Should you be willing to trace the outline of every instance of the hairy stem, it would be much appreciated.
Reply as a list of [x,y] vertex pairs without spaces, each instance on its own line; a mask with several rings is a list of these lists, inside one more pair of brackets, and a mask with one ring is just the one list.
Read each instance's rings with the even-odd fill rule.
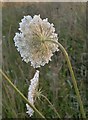
[[46,40],[47,42],[51,42],[57,44],[62,52],[67,62],[68,67],[71,75],[73,84],[75,91],[75,92],[77,96],[75,97],[77,97],[77,101],[78,101],[80,107],[80,111],[82,115],[83,118],[87,118],[86,117],[84,110],[83,104],[81,98],[78,87],[77,88],[77,83],[75,77],[72,67],[68,54],[64,47],[58,42],[56,42],[52,40]]
[[45,100],[49,103],[56,114],[57,114],[58,118],[62,119],[61,118],[59,114],[55,108],[52,104],[48,99],[47,97],[42,94],[39,95],[42,96],[44,99],[45,97]]
[[31,104],[28,100],[17,88],[11,81],[0,68],[0,72],[5,78],[8,82],[14,89],[23,99],[26,103],[28,103],[29,106],[42,118],[46,118],[35,108],[35,106]]

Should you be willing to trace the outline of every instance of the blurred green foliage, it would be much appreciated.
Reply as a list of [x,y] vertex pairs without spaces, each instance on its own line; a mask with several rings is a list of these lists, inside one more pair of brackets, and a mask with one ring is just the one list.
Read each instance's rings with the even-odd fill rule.
[[[86,39],[86,3],[3,3],[2,16],[2,26],[3,44],[2,48],[3,52],[3,69],[4,71],[21,92],[27,97],[28,91],[28,87],[30,83],[30,79],[34,76],[35,70],[30,65],[30,63],[26,64],[21,58],[19,54],[14,45],[13,38],[14,37],[16,32],[18,32],[19,23],[23,17],[24,16],[29,15],[33,16],[36,14],[40,14],[42,18],[48,18],[50,23],[54,23],[56,29],[56,33],[58,33],[59,41],[66,49],[68,53],[71,60],[72,64],[76,77],[78,85],[86,113],[88,112],[88,107],[86,97],[86,68],[84,64],[84,61],[83,56],[85,55]],[[72,84],[71,79],[66,62],[60,50],[57,54],[57,51],[52,58],[52,62],[51,62],[43,67],[40,68],[40,81],[39,86],[42,90],[44,95],[47,96],[52,103],[55,107],[63,119],[64,118],[74,118],[81,117],[80,113],[79,112],[79,106],[76,100],[76,96],[74,92],[74,89]],[[26,114],[26,107],[25,103],[21,98],[13,89],[4,79],[3,77],[3,88],[2,92],[3,98],[3,118],[26,118],[30,117]],[[41,101],[38,100],[36,103],[36,107],[47,117],[57,117],[54,113],[53,111],[45,100],[41,98]],[[38,117],[36,113],[35,113],[33,117]]]

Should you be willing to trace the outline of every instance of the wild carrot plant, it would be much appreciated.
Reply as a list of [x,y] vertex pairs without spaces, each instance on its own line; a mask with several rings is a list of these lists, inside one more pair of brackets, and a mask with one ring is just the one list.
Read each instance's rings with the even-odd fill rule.
[[[15,46],[16,46],[18,51],[19,51],[23,61],[27,62],[25,63],[31,62],[31,66],[33,66],[33,68],[38,69],[43,66],[47,63],[48,64],[50,60],[51,62],[51,57],[53,56],[54,52],[61,50],[64,56],[64,58],[67,62],[68,67],[72,78],[72,81],[76,95],[78,103],[80,107],[80,112],[83,118],[86,118],[83,105],[78,88],[77,84],[72,67],[67,53],[64,47],[59,43],[58,36],[55,32],[55,29],[54,24],[51,24],[49,23],[47,18],[45,19],[41,19],[40,15],[36,15],[32,18],[29,14],[28,16],[24,16],[24,17],[19,24],[20,25],[19,29],[20,33],[16,33],[15,37],[14,38]],[[25,97],[13,84],[4,73],[0,70],[1,74],[5,77],[11,86],[15,89],[18,94],[20,94],[25,101],[26,102],[27,102],[26,106],[27,108],[27,112],[25,113],[28,113],[30,118],[32,116],[35,111],[37,113],[41,116],[39,117],[45,118],[42,114],[42,113],[38,111],[34,105],[35,102],[37,102],[36,99],[37,95],[39,95],[46,99],[48,102],[52,107],[54,111],[60,119],[61,117],[50,101],[48,99],[46,96],[39,94],[37,94],[40,86],[38,86],[39,82],[39,72],[42,72],[38,70],[37,69],[35,74],[33,78],[32,80],[31,78],[31,82],[29,86],[28,93],[28,99],[25,98]]]

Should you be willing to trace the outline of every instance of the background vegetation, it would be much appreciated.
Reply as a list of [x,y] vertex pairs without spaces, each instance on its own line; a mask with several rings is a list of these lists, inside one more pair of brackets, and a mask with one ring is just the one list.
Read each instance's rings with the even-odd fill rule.
[[[2,48],[3,52],[3,69],[4,71],[21,92],[27,97],[28,91],[28,87],[30,83],[30,80],[33,76],[35,72],[35,69],[28,64],[25,63],[21,58],[14,45],[13,38],[18,30],[20,20],[22,19],[24,15],[29,15],[33,16],[36,14],[40,14],[42,18],[48,18],[50,23],[54,23],[56,29],[56,33],[58,33],[59,41],[66,49],[68,53],[71,60],[72,64],[75,74],[82,99],[87,116],[88,116],[88,102],[86,98],[86,83],[86,58],[85,60],[86,52],[86,3],[3,3],[2,15],[2,19],[3,23],[2,24],[3,44]],[[61,51],[57,52],[59,53],[56,52],[52,58],[52,62],[51,62],[43,67],[40,68],[40,85],[39,85],[42,90],[44,95],[47,96],[52,103],[55,107],[63,119],[64,118],[77,118],[82,116],[79,113],[79,106],[76,100],[76,96],[74,92],[74,90],[68,68]],[[3,118],[26,118],[30,117],[26,114],[26,107],[25,103],[21,98],[13,89],[4,79],[3,77],[3,91],[2,89],[3,95]],[[41,99],[41,101],[38,100],[36,103],[36,107],[47,117],[57,117],[54,113],[53,111],[44,99]],[[35,112],[34,117],[38,117]]]

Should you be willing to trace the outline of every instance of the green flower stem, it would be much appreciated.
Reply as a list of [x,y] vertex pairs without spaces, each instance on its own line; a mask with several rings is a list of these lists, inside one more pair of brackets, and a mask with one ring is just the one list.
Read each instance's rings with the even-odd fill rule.
[[61,118],[59,114],[52,104],[48,99],[47,97],[42,94],[39,95],[42,96],[44,99],[45,97],[45,100],[49,103],[56,114],[57,114],[58,118],[62,119]]
[[3,72],[0,68],[0,72],[5,78],[8,82],[14,89],[19,95],[20,93],[20,95],[31,108],[38,114],[40,114],[38,115],[42,118],[46,118],[35,108],[35,106],[31,104],[28,100],[17,88],[11,81]]
[[84,110],[83,104],[81,98],[77,85],[77,84],[73,70],[71,64],[68,54],[63,46],[58,42],[56,42],[52,40],[46,40],[47,42],[51,42],[57,44],[61,50],[67,62],[68,67],[71,75],[73,84],[75,91],[75,92],[77,96],[77,100],[79,104],[80,108],[80,112],[81,112],[83,118],[87,118],[86,117]]

